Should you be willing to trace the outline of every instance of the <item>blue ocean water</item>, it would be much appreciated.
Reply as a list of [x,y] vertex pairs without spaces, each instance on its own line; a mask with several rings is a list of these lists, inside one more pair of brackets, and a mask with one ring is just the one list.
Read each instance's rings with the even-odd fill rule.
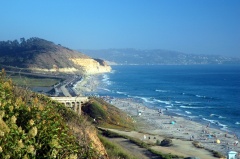
[[205,124],[211,121],[211,126],[213,126],[223,130],[233,132],[240,136],[240,65],[207,65],[167,66],[157,65],[155,66],[112,66],[113,72],[108,74],[104,74],[101,78],[102,82],[97,91],[100,96],[109,96],[123,98],[132,98],[154,109],[162,108],[177,114]]

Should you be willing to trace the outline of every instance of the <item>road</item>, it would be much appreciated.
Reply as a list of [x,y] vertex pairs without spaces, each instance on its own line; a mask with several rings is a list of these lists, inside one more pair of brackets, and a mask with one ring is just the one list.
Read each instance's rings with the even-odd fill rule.
[[65,96],[69,97],[73,96],[77,96],[77,95],[73,89],[74,84],[82,79],[82,77],[78,75],[74,75],[72,76],[71,76],[61,83],[60,83],[54,87],[55,91],[55,96],[59,96],[61,93]]

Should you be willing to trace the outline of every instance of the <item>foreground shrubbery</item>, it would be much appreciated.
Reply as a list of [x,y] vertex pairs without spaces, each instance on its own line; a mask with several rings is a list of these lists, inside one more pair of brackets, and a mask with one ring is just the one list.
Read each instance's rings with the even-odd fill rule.
[[67,158],[72,159],[80,157],[81,158],[91,158],[91,152],[93,152],[91,145],[84,145],[80,143],[81,138],[77,138],[67,125],[65,120],[69,120],[75,116],[73,115],[68,115],[66,109],[59,104],[51,101],[45,96],[33,94],[25,90],[13,86],[12,81],[5,78],[4,71],[0,75],[0,158],[4,158],[6,159],[10,158],[14,159],[19,158]]

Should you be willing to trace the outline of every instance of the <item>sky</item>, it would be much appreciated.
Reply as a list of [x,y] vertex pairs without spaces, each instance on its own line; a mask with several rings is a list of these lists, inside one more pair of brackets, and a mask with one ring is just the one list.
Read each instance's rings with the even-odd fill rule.
[[67,0],[1,0],[0,5],[0,41],[19,39],[23,37],[27,38],[34,37],[42,38],[73,49],[98,49],[121,48],[150,49],[160,49],[176,51],[193,54],[215,54],[240,57],[240,0]]

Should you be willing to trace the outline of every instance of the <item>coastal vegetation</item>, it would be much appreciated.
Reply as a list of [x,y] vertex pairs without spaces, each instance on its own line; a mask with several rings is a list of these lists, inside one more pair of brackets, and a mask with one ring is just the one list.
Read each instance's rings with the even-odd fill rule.
[[109,158],[114,159],[137,159],[137,157],[136,157],[131,153],[130,153],[123,148],[119,145],[115,143],[114,143],[108,139],[108,138],[104,136],[99,134],[98,136],[106,149],[108,154]]
[[95,158],[100,155],[97,150],[93,147],[92,143],[87,133],[87,129],[90,127],[88,122],[86,122],[86,117],[82,116],[81,117],[61,104],[51,100],[46,96],[34,93],[20,88],[13,85],[12,81],[6,78],[3,70],[0,74],[0,131],[0,158],[53,158]]
[[[56,45],[52,42],[37,37],[33,37],[26,40],[24,39],[26,38],[20,38],[20,42],[17,40],[9,41],[11,40],[5,41],[0,41],[0,58],[1,56],[0,64],[8,66],[16,66],[20,68],[29,68],[30,66],[42,68],[52,68],[54,64],[55,65],[61,68],[62,67],[69,67],[73,65],[74,64],[65,57],[68,56],[74,56],[74,51],[60,45]],[[87,57],[87,56],[79,53],[77,57]],[[67,55],[63,55],[62,53],[68,53]]]
[[129,116],[125,113],[121,111],[121,110],[106,102],[103,99],[99,98],[91,97],[89,102],[85,104],[82,108],[83,112],[89,115],[90,116],[92,121],[99,127],[112,128],[124,130],[133,130],[135,129],[135,125],[133,121],[133,118]]

